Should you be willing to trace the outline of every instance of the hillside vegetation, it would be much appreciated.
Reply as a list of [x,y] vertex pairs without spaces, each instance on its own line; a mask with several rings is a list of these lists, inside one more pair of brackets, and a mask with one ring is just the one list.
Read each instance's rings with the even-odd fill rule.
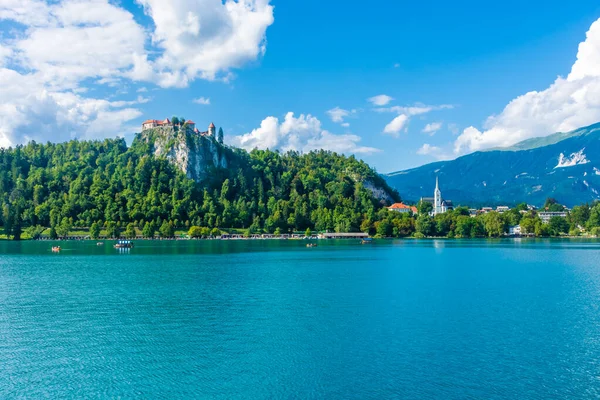
[[[302,154],[255,150],[249,153],[212,142],[226,162],[208,163],[202,169],[203,179],[199,181],[189,178],[171,158],[155,155],[155,147],[138,137],[129,149],[123,139],[96,141],[74,141],[58,144],[40,144],[33,142],[23,146],[0,150],[0,202],[2,214],[0,221],[7,235],[18,240],[25,229],[35,238],[46,227],[51,227],[51,236],[63,236],[73,229],[85,227],[96,233],[101,226],[112,236],[118,236],[119,230],[142,230],[145,236],[151,236],[157,231],[165,232],[197,226],[212,228],[248,228],[253,232],[280,232],[312,230],[353,231],[372,228],[386,202],[399,200],[398,194],[390,189],[382,178],[365,163],[354,158],[323,151]],[[374,194],[386,193],[385,198],[376,198]]]

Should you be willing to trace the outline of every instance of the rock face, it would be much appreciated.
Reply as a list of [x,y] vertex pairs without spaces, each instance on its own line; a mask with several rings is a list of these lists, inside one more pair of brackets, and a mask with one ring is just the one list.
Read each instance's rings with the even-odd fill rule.
[[198,182],[205,180],[212,169],[219,168],[228,168],[228,163],[227,152],[225,147],[217,142],[214,137],[203,136],[190,130],[184,131],[176,127],[166,126],[146,130],[139,134],[135,139],[145,143],[150,146],[150,151],[157,157],[162,157],[167,159],[185,173],[187,177]]
[[406,199],[415,201],[424,196],[432,196],[436,177],[439,176],[440,185],[444,198],[452,199],[455,205],[483,206],[512,205],[522,202],[541,206],[547,197],[553,197],[562,204],[569,206],[600,200],[600,123],[569,132],[553,134],[545,137],[526,140],[511,147],[473,153],[454,160],[438,162],[412,169],[388,174],[386,178],[389,185],[397,189]]

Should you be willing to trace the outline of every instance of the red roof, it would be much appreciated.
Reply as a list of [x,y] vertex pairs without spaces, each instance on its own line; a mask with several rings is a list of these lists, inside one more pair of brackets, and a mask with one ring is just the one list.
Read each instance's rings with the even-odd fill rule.
[[210,123],[209,128],[215,128],[214,122],[213,124],[211,121],[211,125]]
[[188,125],[191,124],[195,124],[195,122],[191,120],[188,120],[186,121]]
[[414,206],[409,206],[402,203],[396,203],[387,208],[390,210],[410,210],[414,213],[417,213],[418,211],[416,207]]

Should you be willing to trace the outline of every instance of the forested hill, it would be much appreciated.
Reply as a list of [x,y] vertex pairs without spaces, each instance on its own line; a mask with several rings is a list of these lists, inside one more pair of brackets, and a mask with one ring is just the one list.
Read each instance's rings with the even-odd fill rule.
[[0,200],[2,208],[2,223],[5,233],[18,239],[23,229],[35,226],[67,229],[80,227],[133,225],[147,233],[152,232],[167,224],[173,228],[186,228],[192,225],[213,228],[248,228],[255,232],[268,232],[312,229],[317,230],[356,231],[377,221],[377,212],[387,203],[399,200],[398,194],[389,188],[383,179],[365,163],[354,158],[323,151],[302,154],[254,150],[250,153],[222,145],[212,139],[221,159],[202,166],[203,179],[192,179],[183,172],[169,149],[157,156],[155,144],[139,135],[130,148],[123,139],[96,141],[74,141],[58,144],[38,144],[34,142],[14,148],[0,149]]

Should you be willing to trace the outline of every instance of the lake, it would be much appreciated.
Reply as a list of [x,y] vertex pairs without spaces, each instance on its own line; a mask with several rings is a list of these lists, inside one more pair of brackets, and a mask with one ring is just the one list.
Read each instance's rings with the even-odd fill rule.
[[600,395],[600,241],[526,240],[476,241],[444,240],[389,240],[363,246],[354,241],[321,241],[317,248],[306,248],[304,241],[137,241],[132,251],[116,251],[110,242],[98,247],[95,242],[63,242],[61,254],[51,254],[51,242],[0,242],[0,398],[155,398],[262,399],[266,398],[385,399],[597,399]]

